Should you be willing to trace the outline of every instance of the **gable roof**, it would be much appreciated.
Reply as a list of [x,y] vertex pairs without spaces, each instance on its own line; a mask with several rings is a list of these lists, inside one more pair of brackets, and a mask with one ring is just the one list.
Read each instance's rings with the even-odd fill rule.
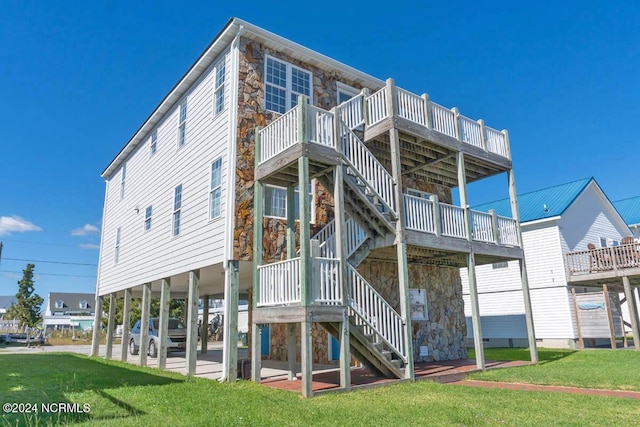
[[17,300],[15,296],[0,296],[0,309],[7,309],[12,305],[17,302]]
[[[63,293],[51,292],[48,297],[49,311],[52,312],[58,312],[62,311],[67,312],[80,311],[84,312],[88,311],[93,312],[95,304],[95,294],[91,293]],[[83,300],[87,302],[87,309],[81,309],[79,304]],[[63,300],[63,308],[56,308],[56,301]]]
[[[543,219],[561,216],[573,202],[587,187],[592,181],[596,182],[593,177],[589,177],[575,181],[546,188],[518,195],[518,204],[520,215],[520,222],[523,223]],[[473,209],[486,212],[490,209],[494,209],[497,215],[511,217],[511,206],[509,197],[493,202],[487,203],[473,207]]]
[[614,206],[628,225],[635,225],[640,224],[640,196],[636,196],[638,197],[634,197],[613,202]]

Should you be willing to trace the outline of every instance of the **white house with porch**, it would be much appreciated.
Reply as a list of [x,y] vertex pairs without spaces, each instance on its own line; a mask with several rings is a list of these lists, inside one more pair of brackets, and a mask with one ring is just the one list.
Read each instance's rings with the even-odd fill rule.
[[[602,292],[604,283],[612,293],[624,291],[620,280],[606,280],[587,282],[575,281],[575,276],[571,273],[573,254],[588,251],[590,247],[607,251],[620,246],[624,238],[632,235],[631,230],[593,177],[575,181],[519,195],[524,250],[526,258],[536,338],[540,345],[546,347],[576,348],[580,339],[572,290],[578,294],[588,292]],[[527,346],[527,335],[523,297],[519,287],[520,275],[515,262],[511,261],[481,266],[476,270],[482,334],[485,345],[498,347]],[[500,214],[508,209],[508,200],[500,200],[473,208],[481,210],[492,207]],[[466,302],[470,300],[466,268],[461,271]],[[609,330],[605,327],[603,335],[591,342],[595,344],[609,343]],[[465,309],[470,329],[472,314],[465,303]],[[623,304],[622,310],[626,313],[625,297],[623,292],[621,299]],[[469,329],[468,338],[473,337]],[[626,314],[627,323],[631,318]]]
[[[211,298],[225,299],[223,381],[237,379],[238,299],[246,295],[249,305],[253,381],[260,381],[262,357],[288,361],[292,379],[300,362],[302,393],[310,397],[313,363],[327,361],[332,339],[337,343],[342,389],[349,389],[352,355],[377,375],[413,380],[415,363],[467,358],[466,331],[459,267],[513,261],[519,265],[524,293],[527,298],[527,271],[523,260],[515,182],[508,133],[433,102],[426,94],[413,94],[396,86],[393,79],[381,80],[239,19],[233,17],[102,172],[106,184],[101,246],[96,293],[98,308],[103,299],[124,299],[123,359],[126,355],[131,297],[142,297],[142,324],[149,318],[151,297],[160,297],[160,343],[158,367],[166,366],[165,336],[171,298],[188,299],[186,372],[196,374],[198,302],[204,299],[203,316]],[[467,183],[498,174],[506,175],[510,209],[504,213],[468,209]],[[106,355],[111,358],[115,310],[110,309]],[[474,324],[480,321],[473,285],[470,303]],[[142,329],[139,363],[146,363],[146,330]],[[532,327],[528,328],[532,360],[538,360]],[[484,368],[482,345],[476,347],[478,367]],[[459,189],[460,207],[453,204],[451,188]],[[93,354],[98,355],[98,334],[94,335]],[[206,339],[199,352],[207,352]]]

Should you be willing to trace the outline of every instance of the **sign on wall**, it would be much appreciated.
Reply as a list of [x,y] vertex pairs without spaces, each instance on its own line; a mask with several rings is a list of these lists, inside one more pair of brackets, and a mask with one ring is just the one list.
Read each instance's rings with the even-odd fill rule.
[[409,289],[410,303],[410,316],[411,320],[428,320],[428,315],[426,293],[427,291],[424,289]]

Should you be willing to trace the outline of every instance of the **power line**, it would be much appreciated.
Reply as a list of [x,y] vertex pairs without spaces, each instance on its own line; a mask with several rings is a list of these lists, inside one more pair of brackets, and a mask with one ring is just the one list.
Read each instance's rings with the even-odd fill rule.
[[[38,273],[34,272],[34,275],[57,276],[55,277],[68,277],[89,278],[94,278],[98,276],[92,275],[80,275],[64,274],[42,273],[38,272]],[[23,271],[18,271],[0,270],[1,273],[12,273],[23,274]]]
[[9,242],[22,243],[31,244],[42,245],[57,246],[66,247],[79,248],[79,245],[73,245],[56,243],[44,242],[24,241],[20,240],[8,239],[3,239],[4,242]]
[[61,264],[67,265],[88,266],[97,266],[97,264],[82,263],[68,262],[59,261],[37,260],[28,259],[10,258],[6,258],[5,256],[4,260],[17,261],[23,261],[33,263],[40,263]]

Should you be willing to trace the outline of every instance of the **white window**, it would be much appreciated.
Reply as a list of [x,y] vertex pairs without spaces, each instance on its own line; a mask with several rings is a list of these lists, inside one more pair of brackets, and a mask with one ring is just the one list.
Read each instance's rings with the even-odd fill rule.
[[124,163],[121,169],[121,180],[120,193],[121,199],[124,198],[125,192],[126,169],[126,163]]
[[154,155],[156,153],[157,149],[157,130],[154,130],[151,135],[150,152],[151,155]]
[[493,263],[492,266],[493,269],[499,269],[508,268],[508,262],[504,261],[504,262]]
[[185,99],[180,103],[179,112],[178,135],[178,147],[182,147],[185,143],[186,131],[186,127],[187,105],[187,100]]
[[144,228],[145,230],[149,230],[151,229],[152,219],[152,207],[150,204],[145,210],[145,215]]
[[620,241],[615,239],[611,238],[600,237],[600,246],[603,248],[607,247],[618,246],[620,245]]
[[[266,216],[286,219],[286,207],[287,203],[286,188],[268,185],[265,185],[264,192],[264,215]],[[315,184],[312,182],[309,188],[311,217],[310,222],[315,224],[315,208],[314,192]],[[299,221],[299,190],[296,186],[294,196],[294,205],[295,219]]]
[[175,187],[174,194],[174,198],[173,221],[173,236],[177,236],[180,234],[181,218],[181,212],[182,190],[182,184]]
[[221,214],[221,183],[222,161],[222,157],[212,163],[211,169],[210,192],[210,217],[211,219],[219,217]]
[[339,105],[346,101],[358,95],[360,91],[352,87],[337,81],[337,101]]
[[305,95],[311,103],[312,85],[312,77],[311,73],[286,62],[267,56],[265,63],[265,109],[280,113],[284,113],[297,105],[298,95]]
[[86,300],[83,300],[79,302],[79,308],[82,309],[86,309],[88,308],[88,304]]
[[119,256],[121,239],[121,229],[119,226],[116,231],[116,238],[114,250],[114,263],[117,264],[119,260]]
[[225,96],[225,74],[226,72],[225,57],[223,57],[214,68],[215,78],[214,90],[213,97],[213,112],[214,116],[220,113],[224,110]]
[[62,309],[64,307],[64,303],[63,300],[57,300],[55,303],[55,308],[58,309]]

